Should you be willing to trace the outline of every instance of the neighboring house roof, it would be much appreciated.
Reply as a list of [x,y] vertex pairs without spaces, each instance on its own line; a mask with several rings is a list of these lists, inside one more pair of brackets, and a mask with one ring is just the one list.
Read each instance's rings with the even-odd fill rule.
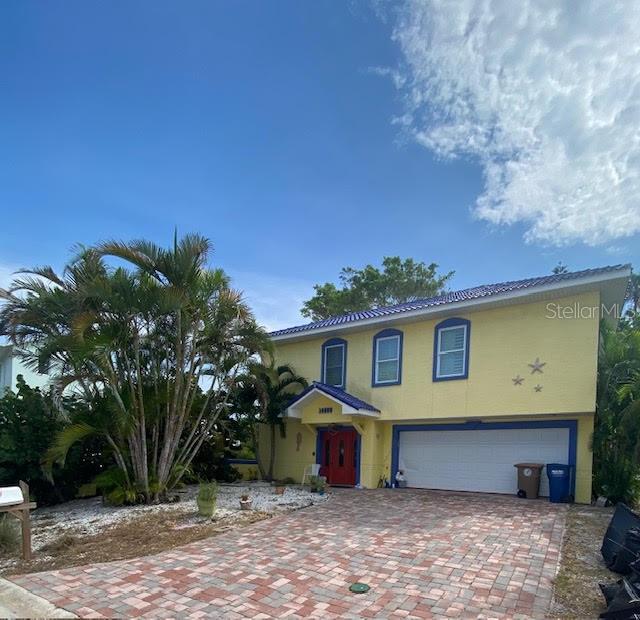
[[604,279],[629,277],[631,269],[630,265],[616,265],[565,273],[549,275],[493,284],[483,285],[399,304],[332,317],[322,320],[271,332],[270,336],[275,339],[286,339],[290,336],[301,335],[310,332],[344,328],[354,324],[390,317],[398,317],[410,313],[416,314],[446,306],[484,300],[488,298],[513,296],[518,293],[531,291],[532,293],[545,288],[561,288],[573,284],[578,285],[583,282],[604,280]]
[[380,410],[372,405],[341,389],[321,382],[314,382],[299,394],[294,397],[287,407],[290,408],[304,399],[314,391],[318,391],[331,398],[340,402],[356,412],[369,412],[380,413]]

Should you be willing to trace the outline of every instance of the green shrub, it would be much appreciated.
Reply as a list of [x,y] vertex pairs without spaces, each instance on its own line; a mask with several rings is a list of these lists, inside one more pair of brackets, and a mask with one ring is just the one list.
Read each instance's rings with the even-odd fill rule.
[[76,494],[76,498],[88,498],[95,497],[98,493],[97,489],[96,484],[92,483],[88,483],[80,486]]
[[0,515],[0,552],[7,554],[17,550],[20,544],[20,534],[17,520],[5,514],[6,515]]
[[31,498],[40,505],[49,505],[75,498],[79,485],[90,481],[109,462],[103,453],[103,444],[100,439],[94,438],[74,447],[69,451],[64,467],[55,466],[53,473],[54,485],[44,474],[41,462],[54,437],[69,424],[68,417],[73,422],[77,416],[84,414],[86,408],[71,397],[64,399],[64,406],[67,416],[63,416],[58,413],[52,394],[28,386],[20,374],[15,391],[7,390],[0,398],[0,486],[15,486],[20,479],[29,483]]
[[141,492],[137,489],[127,480],[123,470],[116,468],[112,468],[101,473],[93,480],[96,487],[102,494],[105,501],[109,504],[116,506],[129,505],[139,503],[144,500]]
[[594,476],[594,487],[598,493],[606,497],[613,503],[623,502],[632,507],[636,507],[640,498],[640,467],[634,464],[631,459],[621,456],[612,456],[609,458],[600,460]]
[[213,439],[203,443],[191,464],[188,471],[182,479],[188,484],[198,483],[201,480],[216,480],[226,482],[234,482],[242,477],[239,471],[227,462],[227,458],[235,458],[237,455],[231,451],[227,450],[220,446],[220,442]]

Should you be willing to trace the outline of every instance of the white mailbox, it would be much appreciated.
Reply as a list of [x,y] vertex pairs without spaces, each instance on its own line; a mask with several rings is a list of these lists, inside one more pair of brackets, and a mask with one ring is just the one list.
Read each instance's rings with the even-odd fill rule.
[[15,487],[0,487],[0,506],[7,506],[21,504],[25,501],[20,487]]

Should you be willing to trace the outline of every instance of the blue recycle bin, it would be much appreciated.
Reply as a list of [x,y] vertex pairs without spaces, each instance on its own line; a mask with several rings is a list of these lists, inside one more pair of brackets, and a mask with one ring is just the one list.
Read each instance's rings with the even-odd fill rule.
[[546,465],[547,474],[549,481],[550,497],[550,501],[554,503],[572,502],[573,500],[571,493],[571,483],[573,466],[569,465],[554,463]]

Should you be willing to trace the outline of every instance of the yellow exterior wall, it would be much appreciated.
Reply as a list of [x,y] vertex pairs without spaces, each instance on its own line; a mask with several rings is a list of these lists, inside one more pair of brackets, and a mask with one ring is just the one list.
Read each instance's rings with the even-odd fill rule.
[[[598,318],[566,320],[547,318],[547,302],[500,307],[489,310],[451,315],[471,320],[469,379],[463,380],[432,382],[432,366],[435,326],[441,319],[393,325],[404,332],[402,384],[397,386],[375,387],[371,385],[373,336],[386,325],[350,334],[336,333],[348,342],[346,391],[376,406],[382,412],[380,418],[393,420],[466,418],[493,415],[529,415],[534,412],[555,413],[581,413],[594,411],[597,367]],[[310,380],[321,380],[321,347],[327,336],[293,343],[277,343],[277,362],[291,364],[297,372]],[[598,292],[562,298],[562,305],[598,306]],[[543,374],[530,375],[528,364],[537,358],[546,363]],[[517,373],[526,378],[523,386],[513,386],[512,379]],[[542,392],[533,392],[533,386],[537,383],[544,385]]]
[[[366,488],[375,488],[381,478],[391,479],[391,462],[393,423],[373,420],[359,421],[355,422],[365,431],[361,436],[361,455],[360,484]],[[283,440],[278,434],[276,442],[275,478],[280,479],[289,477],[299,482],[306,466],[316,462],[316,429],[295,419],[288,419],[287,423],[287,435]],[[592,460],[591,443],[594,419],[593,414],[588,414],[583,416],[563,419],[573,419],[578,421],[576,483],[576,501],[580,503],[591,503]],[[351,424],[351,418],[346,416],[338,422],[345,425]],[[296,449],[298,432],[302,437],[300,450]],[[419,420],[415,422],[428,424],[430,420]],[[518,421],[514,418],[506,419],[500,421]],[[531,419],[544,419],[541,415]]]
[[594,427],[594,414],[578,418],[577,448],[576,469],[576,486],[575,491],[576,501],[580,503],[590,503],[592,490],[592,467],[593,463],[592,444],[592,438]]
[[[311,427],[303,424],[295,419],[287,419],[286,424],[286,438],[281,438],[280,433],[276,433],[276,453],[274,465],[274,478],[281,480],[288,477],[297,481],[301,481],[305,467],[316,462],[316,431]],[[268,456],[269,437],[265,426],[261,435],[262,453]]]
[[[565,320],[549,318],[548,303],[596,307],[600,304],[598,291],[554,300],[506,306],[486,310],[446,315],[469,319],[471,323],[469,379],[438,382],[432,381],[434,328],[442,319],[392,324],[403,332],[402,385],[374,388],[371,384],[373,335],[389,325],[381,324],[372,329],[347,333],[341,331],[333,334],[347,340],[347,391],[377,407],[381,412],[378,419],[344,416],[338,404],[319,395],[305,404],[301,421],[288,419],[286,440],[277,439],[275,473],[278,478],[291,477],[300,481],[305,466],[316,462],[316,426],[356,422],[362,432],[360,481],[364,487],[375,487],[380,477],[390,477],[392,433],[393,423],[463,422],[468,419],[513,421],[549,419],[578,420],[576,487],[576,500],[590,502],[592,457],[590,447],[595,405],[598,335],[598,317]],[[277,343],[277,363],[287,363],[310,381],[321,379],[321,346],[330,336],[324,336],[292,343]],[[537,358],[546,363],[543,374],[532,375],[529,365]],[[511,379],[518,374],[525,379],[523,385],[515,386]],[[320,415],[318,408],[332,405],[334,412]],[[533,386],[542,384],[542,391],[535,392]]]

